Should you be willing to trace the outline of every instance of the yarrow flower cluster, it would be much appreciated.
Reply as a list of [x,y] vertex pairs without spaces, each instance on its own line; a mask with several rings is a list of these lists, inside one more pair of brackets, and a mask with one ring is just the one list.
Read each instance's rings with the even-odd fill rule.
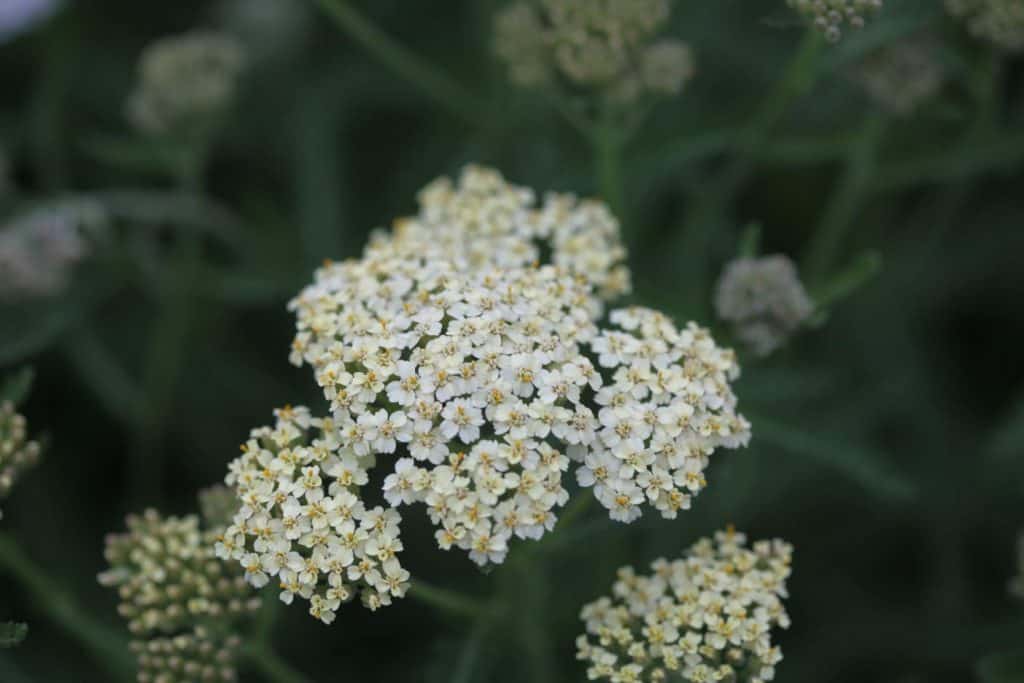
[[89,253],[91,240],[98,236],[107,220],[106,211],[98,205],[87,201],[67,201],[38,208],[13,218],[8,225],[0,227],[0,300],[51,296],[59,293],[67,286],[75,265],[82,261]]
[[796,268],[790,259],[783,255],[772,255],[759,258],[739,258],[727,264],[718,282],[715,297],[715,305],[718,317],[732,324],[738,338],[757,355],[765,356],[782,346],[789,338],[814,312],[814,305],[799,278]]
[[194,31],[181,35],[160,39],[145,49],[139,61],[139,82],[127,105],[129,119],[140,131],[150,134],[189,136],[204,131],[233,99],[244,62],[244,52],[237,40],[227,35],[209,31]]
[[687,43],[672,39],[653,40],[668,18],[671,4],[666,0],[519,0],[506,8],[495,17],[495,52],[508,66],[511,80],[523,86],[538,86],[559,78],[573,87],[601,89],[621,100],[631,100],[645,92],[662,95],[677,95],[694,73],[693,56]]
[[[539,204],[532,189],[510,184],[494,169],[469,164],[454,183],[449,177],[441,177],[424,187],[418,195],[419,211],[417,215],[396,220],[393,232],[378,231],[366,250],[364,260],[415,258],[431,262],[448,262],[461,271],[490,267],[521,268],[542,263],[542,259],[586,281],[601,300],[608,301],[628,293],[631,285],[618,221],[602,201],[582,199],[570,194],[548,193]],[[326,267],[317,274],[318,279],[343,277],[347,264]],[[595,301],[591,308],[595,318],[601,314],[599,302]]]
[[638,576],[630,566],[620,569],[610,597],[603,597],[583,607],[580,615],[587,631],[577,639],[578,659],[586,662],[589,680],[605,679],[619,683],[678,680],[706,683],[713,681],[738,681],[760,683],[774,679],[775,667],[782,658],[781,650],[772,644],[771,631],[774,627],[788,628],[790,622],[782,602],[787,596],[786,582],[791,572],[792,546],[780,540],[760,541],[748,546],[746,535],[729,530],[698,541],[678,560],[659,559],[651,564],[652,574]]
[[260,602],[246,583],[238,565],[219,561],[212,551],[220,530],[201,531],[198,516],[164,517],[152,509],[140,516],[132,515],[127,518],[127,533],[108,535],[105,554],[111,568],[99,575],[100,584],[117,588],[121,602],[118,609],[134,638],[132,646],[138,657],[140,682],[235,681],[234,654],[239,643],[236,633],[237,621],[259,608]]
[[1009,51],[1018,51],[1024,49],[1024,3],[1020,0],[946,0],[946,7],[951,14],[964,20],[971,34],[978,38],[988,41],[1000,48]]
[[905,40],[896,42],[869,56],[856,70],[855,77],[870,97],[891,113],[900,116],[908,116],[921,104],[936,94],[944,82],[943,66],[935,53],[934,45],[926,40]]
[[[0,500],[7,496],[24,471],[37,463],[40,456],[40,447],[38,442],[28,439],[26,419],[16,412],[13,402],[5,401],[0,404]],[[0,510],[0,519],[3,515]]]
[[841,39],[843,27],[847,26],[854,29],[860,29],[865,26],[867,18],[881,10],[884,0],[787,0],[787,5],[812,20],[814,26],[831,42],[837,42]]
[[367,483],[373,456],[342,447],[338,427],[328,418],[313,418],[305,407],[276,410],[276,425],[253,430],[241,456],[231,463],[227,483],[234,486],[242,506],[215,546],[218,557],[241,563],[247,581],[259,589],[274,579],[280,588],[280,599],[289,605],[297,595],[310,602],[310,614],[328,624],[332,622],[340,605],[359,595],[364,605],[373,610],[405,595],[409,576],[396,557],[403,549],[398,528],[402,519],[396,511],[379,507],[367,508],[358,496],[359,488]]
[[[329,624],[341,604],[357,596],[372,610],[405,594],[409,575],[398,561],[401,506],[424,504],[440,549],[460,549],[481,567],[503,562],[514,539],[538,539],[552,529],[569,496],[563,478],[576,460],[579,482],[591,487],[616,520],[633,521],[645,500],[669,518],[689,506],[690,496],[704,486],[703,472],[714,449],[746,444],[750,425],[738,415],[729,382],[738,375],[734,353],[717,348],[707,331],[692,325],[681,331],[654,310],[630,309],[610,313],[617,330],[600,333],[596,325],[606,301],[628,290],[629,276],[617,224],[603,204],[552,194],[538,207],[531,190],[510,185],[495,171],[470,166],[455,183],[443,177],[420,192],[418,215],[397,221],[393,233],[377,233],[361,259],[325,264],[290,305],[297,321],[290,361],[310,366],[330,408],[331,418],[314,418],[305,407],[279,411],[276,425],[255,430],[226,479],[243,505],[218,546],[218,555],[239,561],[256,587],[275,579],[288,603],[297,595],[310,601],[311,613]],[[370,509],[363,492],[376,465],[385,466],[381,493],[388,507]]]
[[738,377],[739,369],[734,352],[717,347],[708,331],[692,323],[680,331],[667,316],[650,309],[635,307],[612,312],[610,322],[620,329],[603,330],[591,345],[601,367],[611,374],[611,380],[598,390],[594,400],[599,408],[594,440],[571,448],[583,462],[576,475],[581,486],[593,486],[595,494],[616,521],[631,522],[641,515],[640,504],[649,503],[665,517],[673,520],[680,510],[689,509],[692,497],[706,486],[704,471],[716,447],[734,448],[745,445],[750,439],[750,424],[735,412],[737,401],[729,383]]

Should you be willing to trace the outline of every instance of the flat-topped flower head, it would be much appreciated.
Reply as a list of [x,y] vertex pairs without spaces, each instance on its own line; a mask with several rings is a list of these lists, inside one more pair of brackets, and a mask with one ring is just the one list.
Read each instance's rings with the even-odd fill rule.
[[242,45],[231,36],[211,31],[195,31],[161,39],[147,47],[140,57],[138,69],[138,84],[127,105],[128,115],[132,123],[143,133],[186,137],[203,133],[229,105],[234,96],[245,59]]
[[[329,625],[341,605],[359,595],[364,605],[373,610],[405,595],[410,574],[402,568],[397,556],[403,549],[399,527],[401,519],[395,510],[366,506],[359,496],[361,487],[367,483],[374,456],[341,445],[339,427],[332,419],[312,417],[305,407],[278,409],[275,425],[253,430],[241,456],[230,464],[227,482],[243,505],[216,544],[217,557],[239,563],[245,573],[245,580],[258,589],[272,582],[280,588],[279,599],[290,605],[297,596],[309,602],[309,614]],[[382,425],[377,424],[378,441]]]
[[715,681],[742,681],[746,683],[761,683],[772,680],[782,655],[779,647],[772,644],[771,632],[774,627],[789,628],[789,619],[782,602],[787,596],[786,582],[791,571],[792,546],[780,540],[761,541],[748,545],[745,535],[729,530],[698,541],[677,560],[658,559],[651,564],[651,574],[639,575],[630,567],[621,568],[610,595],[584,606],[580,615],[587,631],[577,639],[577,657],[586,663],[589,680],[608,680],[616,683],[679,680],[704,683]]
[[37,442],[28,438],[26,419],[16,411],[12,402],[0,402],[0,499],[7,497],[24,471],[37,463],[40,455],[40,446]]
[[750,436],[750,424],[736,412],[737,400],[730,383],[740,375],[734,352],[717,346],[708,331],[692,323],[679,330],[667,316],[650,309],[636,307],[612,311],[610,318],[613,328],[602,331],[590,345],[599,365],[610,378],[596,393],[597,422],[593,427],[594,439],[589,445],[572,447],[569,454],[580,463],[576,476],[581,485],[594,488],[594,493],[616,521],[631,522],[642,515],[641,505],[649,504],[670,520],[690,506],[691,498],[706,486],[704,473],[711,455],[718,447],[733,448],[746,445]]
[[731,323],[738,338],[757,355],[766,356],[782,346],[814,312],[814,304],[800,280],[795,266],[789,258],[783,255],[773,255],[757,258],[739,258],[727,264],[717,284],[714,301],[717,314],[722,320]]
[[348,264],[343,280],[322,278],[298,300],[300,359],[310,363],[332,407],[340,446],[359,456],[379,455],[396,457],[395,469],[383,486],[390,505],[426,503],[441,548],[459,547],[480,564],[503,561],[510,537],[537,538],[554,525],[553,509],[567,502],[560,475],[569,467],[564,447],[591,441],[593,417],[583,398],[600,386],[600,377],[580,347],[597,333],[586,306],[590,289],[555,267],[457,272],[439,263],[415,262],[408,258],[379,267],[380,278],[364,271],[378,268],[370,258]]
[[788,5],[812,21],[814,26],[818,30],[831,42],[839,42],[844,28],[860,29],[864,27],[868,18],[880,11],[883,5],[883,0],[787,0]]
[[510,79],[517,84],[530,87],[558,82],[574,90],[586,90],[607,94],[619,101],[628,102],[645,93],[660,95],[676,95],[693,73],[692,57],[686,44],[673,40],[654,42],[657,34],[664,27],[670,11],[668,0],[518,0],[495,16],[495,53],[508,66]]
[[1024,0],[946,0],[946,7],[951,14],[963,20],[971,34],[977,38],[987,41],[1003,50],[1014,52],[1024,49]]

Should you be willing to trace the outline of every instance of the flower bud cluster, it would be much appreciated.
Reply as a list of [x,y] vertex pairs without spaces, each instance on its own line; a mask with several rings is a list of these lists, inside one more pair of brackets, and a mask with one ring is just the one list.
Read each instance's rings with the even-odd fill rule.
[[40,455],[40,447],[37,442],[28,439],[26,421],[24,417],[16,412],[13,404],[7,400],[0,404],[0,500],[7,496],[23,472],[37,463]]
[[641,504],[650,504],[666,518],[674,519],[679,511],[690,508],[691,497],[707,486],[704,473],[714,449],[744,447],[750,439],[750,423],[736,412],[737,400],[729,383],[740,375],[734,352],[717,347],[708,331],[692,323],[680,331],[667,316],[651,309],[636,307],[614,311],[609,318],[618,329],[603,330],[591,345],[600,366],[612,376],[596,393],[598,424],[594,441],[583,448],[574,445],[572,450],[583,462],[576,474],[581,486],[593,486],[596,497],[610,512],[611,519],[629,523],[641,516]]
[[528,87],[542,85],[559,78],[575,88],[603,90],[621,100],[631,100],[645,92],[662,95],[677,95],[694,73],[692,52],[684,42],[672,39],[655,40],[655,36],[665,23],[671,10],[669,0],[518,0],[495,17],[495,53],[507,64],[512,82]]
[[360,487],[368,483],[368,470],[373,464],[373,456],[342,446],[340,433],[334,420],[312,417],[305,407],[278,409],[276,425],[253,430],[241,456],[231,463],[227,483],[234,487],[243,505],[216,545],[217,556],[238,561],[245,570],[245,579],[258,588],[274,580],[280,588],[280,599],[290,605],[296,595],[310,602],[310,614],[329,625],[341,604],[359,596],[366,607],[375,610],[406,594],[409,575],[397,558],[403,548],[399,531],[401,517],[394,509],[368,508],[358,496]]
[[229,105],[235,94],[238,80],[244,64],[244,52],[237,40],[227,35],[208,31],[195,31],[185,34],[161,39],[148,46],[141,55],[138,68],[138,83],[127,104],[128,115],[132,123],[143,133],[186,137],[203,132]]
[[814,305],[800,280],[795,266],[787,256],[773,255],[759,258],[739,258],[727,264],[718,282],[715,297],[715,305],[718,316],[731,324],[737,337],[757,355],[766,356],[781,346],[814,313]]
[[208,628],[196,625],[190,631],[172,636],[157,635],[145,640],[136,640],[131,643],[131,649],[135,653],[138,664],[137,683],[229,683],[239,680],[235,666],[241,641],[237,636],[218,637]]
[[924,40],[898,41],[868,57],[855,71],[855,78],[863,87],[869,96],[888,112],[898,116],[907,116],[913,113],[917,107],[935,95],[942,86],[944,79],[943,69],[932,44]]
[[844,25],[854,29],[860,29],[865,26],[867,18],[881,10],[884,0],[787,0],[788,5],[803,15],[811,19],[815,28],[819,30],[830,42],[838,42],[842,36]]
[[630,566],[620,569],[610,597],[603,597],[583,607],[580,615],[587,631],[577,639],[577,658],[587,663],[589,680],[605,679],[619,683],[678,680],[705,683],[712,681],[739,681],[759,683],[773,679],[776,665],[782,658],[781,650],[771,642],[772,627],[788,628],[789,618],[781,601],[787,597],[786,581],[790,574],[792,547],[781,540],[759,541],[749,547],[745,535],[729,530],[698,541],[679,559],[653,561],[650,575],[637,575]]
[[964,20],[971,34],[980,39],[985,40],[1004,50],[1017,51],[1024,49],[1024,4],[1019,0],[946,0],[946,7],[951,14]]
[[17,216],[5,226],[0,226],[0,300],[30,297],[43,297],[58,294],[68,285],[74,267],[88,255],[90,247],[89,236],[97,233],[108,220],[103,207],[88,201],[69,201],[55,203]]
[[228,654],[235,649],[233,630],[239,620],[259,608],[260,602],[246,583],[238,564],[222,562],[214,556],[214,545],[219,535],[217,530],[201,531],[198,516],[164,517],[153,509],[127,518],[127,532],[107,536],[105,556],[111,568],[98,576],[101,585],[117,588],[120,600],[118,611],[126,620],[135,641],[132,648],[139,654],[140,681],[233,680],[233,665]]

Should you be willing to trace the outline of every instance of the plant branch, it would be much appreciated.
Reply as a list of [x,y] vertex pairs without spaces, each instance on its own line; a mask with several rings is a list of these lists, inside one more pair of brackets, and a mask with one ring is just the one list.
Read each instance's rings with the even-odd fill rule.
[[411,584],[407,594],[411,598],[451,615],[476,619],[488,615],[494,611],[493,607],[472,597],[447,589],[435,586],[416,578]]
[[296,670],[276,653],[268,643],[256,641],[245,645],[242,651],[243,658],[263,675],[265,679],[274,683],[311,683],[311,679]]

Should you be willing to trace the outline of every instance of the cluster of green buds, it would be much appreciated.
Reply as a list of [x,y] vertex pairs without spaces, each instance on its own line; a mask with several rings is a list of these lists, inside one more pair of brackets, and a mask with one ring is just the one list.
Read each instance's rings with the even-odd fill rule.
[[0,404],[0,499],[7,496],[24,470],[36,464],[40,455],[40,447],[37,441],[28,440],[26,420],[21,414],[17,413],[12,402],[5,401]]
[[128,103],[128,115],[134,125],[141,131],[149,134],[188,138],[204,134],[231,103],[245,61],[243,48],[236,39],[220,33],[205,31],[195,31],[181,35],[160,39],[145,49],[140,59],[138,84]]
[[1024,3],[1020,0],[946,0],[946,7],[951,14],[964,20],[971,34],[978,38],[990,42],[998,48],[1009,51],[1019,51],[1024,49]]
[[863,28],[868,17],[878,12],[883,7],[883,0],[787,0],[787,5],[812,20],[814,27],[820,31],[830,42],[838,42],[842,36],[844,25],[858,30]]
[[170,683],[180,681],[226,681],[234,679],[234,655],[238,647],[237,627],[240,620],[257,609],[261,603],[244,581],[240,569],[234,564],[223,563],[214,556],[213,547],[221,530],[202,531],[198,516],[164,517],[153,510],[127,517],[127,533],[107,536],[105,556],[111,568],[99,576],[100,584],[117,588],[121,600],[119,609],[135,639],[132,646],[138,657],[140,683]]
[[136,655],[139,669],[137,680],[141,683],[204,683],[237,681],[237,673],[234,665],[241,642],[235,634],[224,638],[216,638],[209,629],[197,625],[190,632],[172,636],[157,636],[145,641],[137,640],[132,643],[132,649]]
[[645,94],[662,95],[677,95],[694,72],[693,56],[687,43],[673,39],[655,39],[668,18],[670,7],[668,0],[517,0],[495,17],[495,53],[507,64],[511,80],[523,86],[540,86],[560,82],[571,89],[602,92],[620,101],[630,102]]

